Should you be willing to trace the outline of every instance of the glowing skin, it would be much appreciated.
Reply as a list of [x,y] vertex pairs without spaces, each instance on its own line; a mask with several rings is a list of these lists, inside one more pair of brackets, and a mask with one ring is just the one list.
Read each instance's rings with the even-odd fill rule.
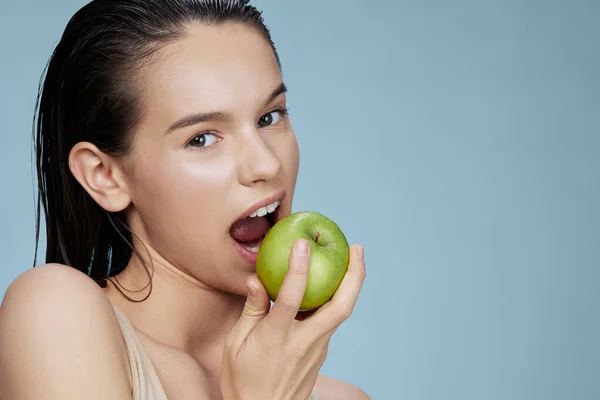
[[[145,116],[136,130],[133,147],[134,177],[129,184],[132,207],[129,213],[132,229],[173,266],[206,285],[222,290],[244,295],[246,277],[254,268],[240,259],[229,234],[229,228],[242,212],[253,204],[283,189],[287,194],[281,206],[281,212],[287,215],[290,210],[298,169],[298,147],[290,121],[282,110],[286,108],[285,94],[281,93],[272,100],[272,95],[281,91],[282,78],[272,49],[258,32],[246,26],[230,24],[224,27],[195,26],[184,39],[167,46],[149,70],[144,72],[142,79]],[[169,130],[173,124],[190,115],[220,113],[219,118],[177,129]]]

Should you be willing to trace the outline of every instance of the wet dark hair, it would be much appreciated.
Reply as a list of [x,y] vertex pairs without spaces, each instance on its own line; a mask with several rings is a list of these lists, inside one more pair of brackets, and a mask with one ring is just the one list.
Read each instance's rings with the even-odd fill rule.
[[136,86],[137,73],[152,60],[152,56],[164,45],[181,37],[190,23],[219,24],[234,22],[246,24],[257,29],[271,45],[278,63],[279,58],[260,12],[245,0],[94,0],[78,11],[69,22],[50,59],[40,84],[34,126],[38,190],[36,224],[36,266],[40,229],[40,214],[43,207],[46,225],[46,263],[63,263],[84,272],[104,287],[108,278],[116,275],[124,269],[134,253],[133,239],[123,213],[109,213],[99,206],[72,175],[68,166],[69,152],[76,143],[84,141],[91,143],[110,156],[127,157],[132,142],[131,133],[142,115],[142,107]]

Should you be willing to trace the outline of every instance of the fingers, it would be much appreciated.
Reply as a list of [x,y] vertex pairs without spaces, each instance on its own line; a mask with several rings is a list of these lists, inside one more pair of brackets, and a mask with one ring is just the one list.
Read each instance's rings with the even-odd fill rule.
[[258,323],[261,320],[268,314],[270,306],[270,300],[264,287],[256,276],[250,276],[246,282],[248,291],[248,295],[241,316],[238,320],[233,328],[231,337],[233,341],[239,342],[241,344]]
[[343,322],[350,316],[353,311],[366,275],[366,270],[364,260],[364,248],[358,244],[351,247],[349,264],[348,269],[338,289],[330,301],[317,310],[314,315],[306,320],[299,323],[299,330],[303,330],[302,334],[314,340],[316,340],[324,336],[330,336],[339,326]]
[[286,274],[273,306],[269,314],[265,317],[264,322],[272,334],[282,337],[286,335],[294,321],[299,310],[300,305],[304,296],[308,280],[308,273],[310,262],[310,247],[308,241],[304,240],[299,240],[295,242],[289,257],[288,270]]
[[298,240],[294,245],[289,257],[288,269],[274,305],[269,312],[270,301],[265,289],[256,276],[248,279],[249,294],[242,315],[233,329],[232,341],[242,343],[254,328],[266,339],[270,337],[275,341],[284,338],[290,332],[290,328],[294,325],[295,336],[303,338],[302,342],[306,344],[327,340],[344,321],[349,318],[353,311],[366,275],[363,246],[353,245],[350,250],[350,260],[347,271],[338,289],[330,301],[315,311],[304,314],[299,312],[299,308],[304,296],[308,280],[308,273],[310,262],[310,246],[306,240]]

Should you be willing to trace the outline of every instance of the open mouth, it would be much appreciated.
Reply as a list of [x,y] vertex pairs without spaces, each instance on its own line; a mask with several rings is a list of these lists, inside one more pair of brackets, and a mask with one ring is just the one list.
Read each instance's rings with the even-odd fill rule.
[[280,196],[266,204],[258,207],[249,213],[247,217],[237,220],[231,227],[229,232],[244,257],[250,262],[254,262],[257,254],[264,238],[273,225],[280,220],[280,208],[282,197]]

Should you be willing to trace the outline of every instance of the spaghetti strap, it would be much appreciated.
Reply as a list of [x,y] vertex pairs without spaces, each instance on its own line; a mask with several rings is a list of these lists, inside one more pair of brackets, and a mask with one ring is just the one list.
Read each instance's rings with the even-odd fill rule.
[[132,377],[132,390],[133,400],[168,400],[156,371],[143,345],[139,339],[132,325],[126,316],[113,304],[116,317],[126,344],[130,365]]
[[[114,311],[126,344],[130,365],[132,377],[132,390],[133,400],[168,400],[156,371],[143,345],[139,339],[135,331],[133,326],[125,315],[113,304]],[[313,390],[308,400],[319,400],[317,393]]]

